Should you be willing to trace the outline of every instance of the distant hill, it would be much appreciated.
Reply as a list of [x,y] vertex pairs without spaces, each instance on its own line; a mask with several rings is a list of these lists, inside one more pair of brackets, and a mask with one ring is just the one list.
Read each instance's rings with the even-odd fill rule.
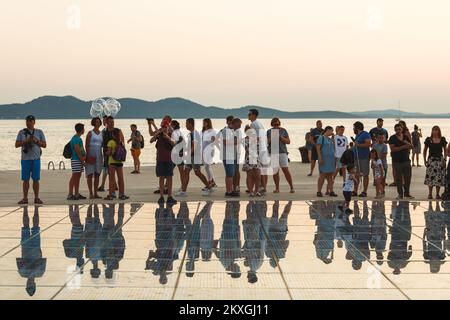
[[[169,114],[175,118],[183,119],[187,117],[202,118],[208,117],[213,118],[224,118],[229,115],[233,115],[237,117],[246,118],[249,108],[257,108],[260,112],[260,116],[263,118],[279,117],[284,118],[310,118],[314,119],[325,118],[351,118],[380,117],[393,118],[398,116],[398,110],[356,112],[348,113],[329,110],[321,111],[305,111],[291,112],[260,106],[245,106],[238,108],[227,109],[215,106],[205,106],[189,100],[181,98],[168,98],[156,101],[148,101],[132,98],[123,98],[119,100],[123,107],[118,116],[120,118],[144,118],[149,117],[156,118],[160,118],[167,114]],[[84,101],[72,96],[43,96],[28,102],[21,104],[16,104],[0,105],[0,119],[22,119],[27,115],[32,114],[41,119],[80,119],[89,118],[89,113],[91,101]],[[450,118],[450,114],[440,115],[428,115],[417,113],[407,113],[403,112],[400,117],[421,117]]]

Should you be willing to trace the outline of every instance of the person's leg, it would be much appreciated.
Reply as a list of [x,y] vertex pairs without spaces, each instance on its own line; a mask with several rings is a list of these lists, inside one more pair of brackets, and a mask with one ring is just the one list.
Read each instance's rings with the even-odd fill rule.
[[412,166],[415,166],[415,164],[414,161],[415,163],[416,154],[414,151],[412,154]]
[[333,173],[328,173],[326,174],[327,184],[327,189],[329,193],[330,194],[334,193],[334,184]]
[[136,172],[138,171],[138,167],[137,162],[138,164],[138,159],[136,153],[134,152],[132,152],[134,167],[134,171]]
[[168,197],[172,197],[173,195],[173,178],[172,176],[168,176],[167,178],[166,176],[166,184]]
[[325,177],[326,176],[322,173],[320,173],[318,180],[317,189],[317,193],[322,192],[322,188],[324,183]]
[[234,191],[238,191],[239,190],[240,182],[240,176],[239,165],[235,164],[235,173],[233,181],[233,185]]
[[94,173],[94,186],[93,184],[94,197],[98,197],[98,191],[100,176],[100,174],[96,173]]
[[74,180],[74,193],[77,197],[79,194],[79,188],[81,176],[81,172],[76,172],[78,173],[73,174]]
[[428,194],[428,198],[431,199],[432,199],[432,193],[433,187],[432,186],[428,186],[429,193]]
[[273,174],[273,180],[275,185],[275,189],[274,191],[275,193],[279,193],[280,191],[280,170],[276,168],[273,169],[277,171]]
[[346,167],[344,166],[342,166],[341,170],[342,174],[343,182],[345,182],[346,176]]
[[140,159],[140,152],[137,156],[137,172],[140,173],[140,168],[141,164]]
[[108,166],[104,164],[103,170],[101,171],[103,171],[102,180],[100,188],[102,190],[104,190],[106,182],[107,176],[108,176],[109,168]]
[[260,169],[256,168],[252,170],[253,172],[254,191],[255,193],[260,191],[261,185],[261,173]]
[[29,180],[25,180],[27,181],[23,181],[22,189],[23,193],[23,198],[24,200],[28,199],[29,184]]
[[268,175],[264,174],[259,174],[260,178],[259,186],[260,185],[262,189],[262,190],[266,191],[267,189],[268,179]]
[[71,177],[69,181],[69,196],[73,196],[74,194],[74,189],[75,173],[72,173]]
[[93,186],[93,174],[91,174],[87,176],[87,182],[89,193],[89,197],[92,198],[94,197]]
[[226,192],[229,193],[233,192],[233,187],[234,177],[226,177],[225,180],[226,188]]
[[440,188],[441,190],[440,186],[436,186],[436,199],[440,199]]
[[393,170],[391,171],[395,172],[395,174],[394,183],[396,184],[398,195],[401,197],[403,197],[404,193],[403,192],[403,186],[402,181],[403,177],[402,175],[401,164],[399,163],[395,163],[394,161],[393,166]]
[[209,188],[209,184],[207,179],[203,173],[201,171],[200,167],[196,168],[194,170],[195,175],[199,178],[206,188]]
[[40,184],[38,179],[36,182],[34,179],[33,182],[33,188],[35,199],[39,199]]
[[21,180],[24,182],[22,183],[23,199],[24,201],[28,199],[29,185],[29,181],[31,177],[31,161],[29,160],[22,160],[21,163]]
[[294,189],[292,176],[290,172],[289,167],[282,167],[282,170],[285,177],[290,187],[291,191],[295,190]]
[[115,191],[115,187],[116,183],[115,178],[115,171],[116,171],[114,166],[110,165],[109,165],[108,169],[109,183],[109,188],[108,192],[109,196],[112,196],[114,191]]
[[410,191],[411,178],[412,172],[410,163],[406,162],[404,165],[403,176],[404,174],[404,190],[406,195],[411,196]]
[[124,195],[125,193],[124,175],[123,174],[123,167],[118,167],[116,170],[118,178],[119,195]]
[[253,169],[252,169],[247,172],[248,188],[249,193],[250,191],[250,195],[253,194],[254,190],[254,178]]
[[181,191],[186,192],[187,190],[188,185],[190,180],[190,172],[192,168],[190,167],[185,167],[184,170],[183,176],[184,176],[183,180],[182,189]]
[[364,175],[363,180],[364,188],[364,192],[367,194],[369,182],[369,175]]
[[358,170],[355,175],[354,189],[354,193],[357,194],[358,192],[358,190],[361,178],[361,174],[359,173],[359,169],[356,170]]
[[160,197],[163,197],[164,195],[165,179],[165,177],[159,177],[159,189]]
[[312,175],[314,171],[316,163],[316,160],[311,160],[310,169],[310,175]]

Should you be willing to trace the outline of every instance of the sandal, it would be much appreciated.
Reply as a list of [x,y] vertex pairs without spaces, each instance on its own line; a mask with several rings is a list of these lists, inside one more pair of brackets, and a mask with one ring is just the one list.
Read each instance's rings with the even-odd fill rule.
[[71,201],[78,200],[78,198],[73,195],[68,195],[66,199],[67,200]]
[[43,202],[40,198],[36,198],[35,197],[34,204],[43,204]]
[[274,190],[273,193],[276,194],[280,193],[280,190]]
[[316,196],[319,197],[323,197],[323,196],[322,192],[317,192]]
[[21,200],[17,203],[20,205],[24,204],[28,204],[28,199],[25,199],[25,198]]
[[105,191],[104,187],[99,187],[97,191],[100,192],[104,192]]
[[334,192],[330,192],[329,196],[332,197],[337,197],[338,195]]
[[124,195],[120,195],[118,199],[121,200],[125,200],[129,199],[129,196]]
[[367,197],[367,193],[365,192],[360,192],[362,193],[358,196],[361,197]]
[[110,195],[107,196],[102,199],[107,200],[114,200],[114,197]]

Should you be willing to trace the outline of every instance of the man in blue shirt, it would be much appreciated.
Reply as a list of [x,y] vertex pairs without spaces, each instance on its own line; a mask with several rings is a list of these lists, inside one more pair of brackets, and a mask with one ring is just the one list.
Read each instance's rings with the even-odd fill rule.
[[364,126],[362,122],[358,121],[354,123],[353,128],[355,134],[353,151],[354,153],[356,174],[356,182],[354,186],[354,193],[355,197],[357,194],[361,175],[363,178],[363,192],[358,196],[363,197],[367,197],[367,193],[369,181],[369,177],[370,169],[369,163],[370,147],[372,143],[371,137],[369,133],[364,130]]
[[385,137],[385,142],[386,144],[389,138],[388,133],[388,131],[384,128],[383,127],[384,121],[382,118],[378,118],[377,121],[377,126],[373,128],[369,131],[369,133],[372,139],[373,143],[375,143],[378,136],[380,135],[384,135]]

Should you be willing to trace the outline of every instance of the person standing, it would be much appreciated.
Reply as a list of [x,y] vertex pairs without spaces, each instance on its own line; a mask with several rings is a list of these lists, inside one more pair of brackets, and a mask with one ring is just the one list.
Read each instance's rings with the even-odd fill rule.
[[[100,186],[98,189],[98,192],[104,192],[105,190],[104,188],[108,174],[108,159],[106,155],[105,156],[106,148],[106,147],[103,142],[102,149],[103,159],[104,161],[102,171],[103,169],[103,173]],[[102,141],[105,137],[105,134],[107,130],[108,122],[108,116],[104,115],[102,120],[103,126],[104,127],[101,132],[102,134]]]
[[341,125],[336,127],[336,134],[334,137],[336,165],[336,170],[333,176],[334,181],[337,175],[337,174],[341,173],[344,183],[346,178],[346,173],[345,175],[346,170],[345,166],[341,163],[341,158],[343,154],[348,148],[348,140],[346,136],[344,136],[345,127]]
[[[109,141],[113,140],[113,132],[115,128],[115,126],[114,117],[110,116],[108,116],[106,120],[106,127],[103,131],[102,129],[103,145],[103,151],[105,164],[109,174],[109,155],[106,155],[106,154],[108,150],[107,144],[108,146]],[[105,191],[104,186],[104,185],[106,181],[105,174],[103,177],[101,188],[100,186],[99,191]],[[124,143],[124,136],[121,130],[119,128],[120,141],[123,145]],[[115,192],[118,188],[117,183],[115,186],[115,190],[111,190],[113,191],[113,196],[115,196]]]
[[112,139],[108,140],[106,155],[108,156],[109,184],[109,195],[103,199],[108,200],[112,200],[116,197],[114,196],[116,183],[116,172],[117,174],[117,178],[119,193],[119,200],[126,200],[130,198],[125,195],[125,187],[123,171],[123,164],[124,160],[116,158],[116,152],[119,147],[124,148],[123,135],[120,129],[114,127],[112,134]]
[[362,122],[358,121],[353,124],[353,130],[356,136],[354,142],[354,157],[356,160],[355,164],[356,174],[356,178],[355,189],[353,195],[356,196],[357,194],[359,185],[361,181],[361,175],[363,178],[363,191],[359,195],[359,197],[367,197],[367,193],[369,182],[369,176],[370,172],[369,159],[370,148],[372,141],[370,134],[364,130],[364,126]]
[[194,170],[195,175],[199,178],[204,185],[203,192],[210,192],[210,187],[206,178],[201,171],[202,161],[202,151],[201,136],[199,132],[195,129],[195,120],[192,118],[188,118],[186,121],[186,127],[189,132],[187,140],[187,153],[188,153],[183,173],[184,177],[183,182],[181,189],[176,195],[183,197],[187,196],[187,193],[186,193],[189,182],[189,177],[191,170]]
[[324,130],[322,128],[323,125],[321,120],[317,120],[316,123],[316,127],[311,129],[310,131],[309,140],[310,144],[312,147],[311,153],[311,157],[310,162],[311,160],[310,168],[311,168],[310,172],[307,176],[312,176],[315,168],[316,162],[318,160],[317,147],[317,139],[322,135]]
[[372,139],[373,143],[375,143],[377,138],[379,135],[383,135],[385,137],[385,141],[387,141],[389,137],[388,135],[388,131],[384,128],[383,129],[384,121],[382,118],[378,118],[377,121],[377,126],[373,128],[369,131],[369,133]]
[[206,118],[203,119],[202,138],[202,150],[203,162],[205,167],[205,171],[207,176],[208,183],[211,188],[217,187],[214,177],[214,173],[212,169],[212,165],[214,160],[215,150],[215,145],[214,143],[216,138],[217,132],[213,128],[211,119]]
[[413,145],[412,154],[412,166],[415,166],[414,162],[416,159],[417,167],[422,167],[419,163],[419,156],[421,153],[421,143],[420,139],[422,138],[422,133],[420,128],[416,125],[414,125],[414,130],[411,134],[412,141]]
[[320,177],[319,177],[317,187],[317,197],[323,197],[322,189],[325,179],[327,180],[327,190],[326,194],[332,197],[336,197],[337,195],[333,190],[333,175],[336,169],[335,158],[335,150],[333,140],[333,129],[331,126],[327,126],[324,131],[322,135],[317,139],[316,148],[318,156]]
[[91,124],[94,128],[88,132],[86,139],[85,145],[86,155],[86,173],[90,199],[98,199],[102,198],[98,195],[99,180],[103,165],[103,156],[102,151],[103,137],[102,133],[99,129],[102,123],[101,119],[97,117],[91,120]]
[[141,153],[141,149],[143,145],[143,137],[141,134],[137,129],[137,125],[133,123],[130,127],[131,131],[131,135],[127,142],[128,143],[132,142],[131,143],[131,154],[133,158],[134,166],[134,171],[131,172],[131,174],[140,174],[140,160],[139,158]]
[[153,136],[150,141],[151,143],[156,142],[157,155],[156,160],[156,175],[159,179],[159,185],[160,197],[158,201],[159,204],[164,204],[164,191],[167,187],[167,202],[170,206],[176,204],[176,200],[172,197],[173,174],[174,164],[172,160],[172,149],[176,143],[172,140],[170,136],[169,125],[169,121],[163,121],[161,125],[161,129],[159,133]]
[[436,188],[436,199],[441,199],[440,192],[441,187],[445,186],[446,180],[446,166],[447,144],[446,138],[442,136],[440,126],[433,126],[430,137],[426,137],[423,157],[426,169],[425,183],[429,189],[428,199],[432,199],[433,186]]
[[403,133],[403,126],[399,123],[394,126],[395,134],[390,137],[388,142],[390,147],[391,153],[393,170],[395,171],[395,183],[397,187],[398,195],[397,199],[409,198],[413,198],[410,193],[411,175],[411,163],[409,157],[410,150],[414,147],[411,142]]
[[388,152],[388,148],[385,141],[385,136],[380,134],[377,138],[376,142],[373,144],[372,148],[376,150],[381,161],[383,166],[384,172],[383,179],[383,183],[382,181],[383,186],[386,186],[386,180],[388,168],[387,157]]
[[72,138],[70,142],[71,151],[72,155],[71,160],[72,175],[69,184],[69,192],[67,200],[83,200],[87,198],[79,193],[80,178],[83,172],[86,161],[86,154],[81,137],[85,132],[84,128],[84,124],[80,123],[76,123],[75,128],[76,134]]
[[[181,131],[179,122],[176,120],[171,120],[171,128],[174,130],[170,136],[173,142],[174,148],[171,150],[179,153],[172,155],[178,158],[175,162],[179,172],[180,180],[180,185],[183,185],[184,173],[184,162],[183,160],[185,157],[186,139]],[[168,192],[163,192],[166,193]]]
[[257,142],[259,147],[258,153],[259,159],[261,166],[261,187],[260,191],[262,195],[266,193],[268,177],[270,168],[270,160],[268,152],[268,147],[266,133],[265,129],[262,123],[258,120],[259,112],[257,109],[250,109],[248,113],[248,119],[251,123],[250,124],[250,128],[254,130],[257,138]]
[[288,133],[285,128],[281,127],[281,123],[279,118],[273,118],[271,121],[272,128],[267,131],[267,140],[269,144],[269,151],[271,155],[271,162],[274,173],[273,177],[275,185],[274,193],[280,193],[280,175],[279,171],[280,167],[290,187],[290,193],[294,193],[293,179],[289,170],[289,160],[288,155],[287,146],[291,141]]
[[41,164],[41,149],[47,146],[45,137],[43,131],[35,128],[36,118],[32,115],[30,115],[25,118],[26,123],[26,127],[18,132],[15,144],[15,148],[21,148],[21,179],[23,182],[23,198],[17,204],[28,204],[29,181],[31,177],[33,181],[33,189],[35,198],[34,201],[35,204],[43,204],[42,200],[39,197],[39,187]]
[[260,191],[261,179],[261,166],[259,160],[259,145],[257,137],[256,131],[248,125],[245,128],[245,136],[244,140],[245,156],[245,161],[242,170],[247,173],[247,191],[251,197],[260,197],[261,195]]

